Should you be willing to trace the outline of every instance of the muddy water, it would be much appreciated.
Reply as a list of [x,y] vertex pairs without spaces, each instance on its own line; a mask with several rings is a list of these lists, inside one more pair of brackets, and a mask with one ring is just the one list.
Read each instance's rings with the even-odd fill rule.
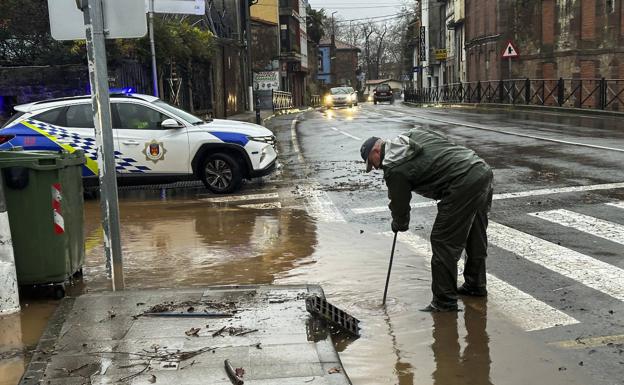
[[[235,206],[215,205],[200,200],[190,201],[146,202],[122,202],[120,208],[124,272],[126,288],[149,288],[202,286],[218,284],[234,284],[271,283],[275,275],[291,269],[304,257],[311,255],[316,244],[316,228],[312,221],[302,211],[282,209],[252,209]],[[85,282],[88,288],[97,290],[108,288],[102,241],[102,232],[99,220],[99,206],[94,202],[88,202],[85,207],[87,220]]]
[[[591,384],[571,368],[565,371],[558,370],[563,364],[538,341],[513,328],[499,315],[489,311],[486,299],[463,303],[464,312],[434,315],[418,312],[430,299],[430,273],[425,263],[398,244],[386,308],[380,306],[384,286],[391,240],[369,228],[362,229],[349,224],[318,223],[302,211],[290,209],[254,209],[235,205],[213,204],[201,199],[180,198],[172,200],[124,200],[120,207],[125,280],[127,288],[156,288],[202,286],[221,284],[317,283],[322,285],[328,300],[362,320],[362,337],[355,341],[337,338],[335,343],[347,372],[355,385],[399,384],[403,385],[426,384],[444,385],[467,384],[479,385],[500,384]],[[21,315],[0,319],[0,378],[0,385],[16,384],[28,359],[27,351],[33,349],[46,321],[56,305],[55,301],[39,301],[25,308]],[[84,281],[72,288],[74,293],[108,289],[98,202],[88,201],[86,205],[86,260]]]
[[430,272],[423,259],[416,257],[398,241],[393,265],[386,308],[381,307],[392,239],[375,233],[375,229],[357,227],[347,224],[318,224],[318,248],[312,256],[313,264],[304,264],[279,276],[275,283],[289,283],[304,282],[321,284],[329,301],[362,320],[362,337],[354,341],[336,341],[336,345],[347,372],[355,385],[398,384],[403,385],[426,384],[445,385],[468,384],[474,385],[507,384],[584,384],[593,383],[573,368],[559,369],[565,365],[539,341],[510,325],[504,316],[489,309],[486,299],[467,300],[460,304],[464,311],[457,313],[430,314],[417,311],[430,302]]
[[29,352],[35,348],[43,330],[49,318],[58,304],[58,301],[32,300],[26,297],[22,299],[22,308],[21,313],[7,316],[0,317],[0,385],[13,385],[18,382],[25,368],[29,361],[30,356]]

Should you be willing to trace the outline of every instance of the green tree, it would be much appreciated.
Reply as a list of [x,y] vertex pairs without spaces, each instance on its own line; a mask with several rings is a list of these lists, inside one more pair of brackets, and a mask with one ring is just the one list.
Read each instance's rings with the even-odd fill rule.
[[79,63],[85,60],[76,50],[72,50],[73,42],[60,42],[53,40],[50,34],[50,29],[47,2],[40,0],[0,0],[0,65],[10,66]]
[[325,33],[324,23],[326,22],[327,17],[325,14],[325,10],[322,8],[319,10],[312,9],[308,4],[307,13],[307,17],[306,21],[307,27],[307,33],[311,40],[318,44],[320,40],[324,37]]

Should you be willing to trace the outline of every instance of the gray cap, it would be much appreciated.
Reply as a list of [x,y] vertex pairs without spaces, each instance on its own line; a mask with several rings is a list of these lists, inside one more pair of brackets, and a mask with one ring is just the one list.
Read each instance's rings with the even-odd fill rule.
[[372,168],[372,164],[369,163],[368,160],[369,155],[375,144],[380,138],[374,136],[369,138],[365,141],[364,142],[361,147],[361,155],[362,159],[366,162],[366,172],[370,172]]

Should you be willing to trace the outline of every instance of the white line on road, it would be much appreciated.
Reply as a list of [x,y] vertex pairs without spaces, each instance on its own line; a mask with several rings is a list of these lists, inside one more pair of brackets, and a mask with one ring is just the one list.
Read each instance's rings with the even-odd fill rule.
[[294,152],[298,154],[299,160],[303,161],[300,151],[296,130],[297,119],[296,118],[292,120],[291,125],[291,142]]
[[[535,331],[565,325],[577,324],[579,321],[524,292],[488,273],[487,276],[488,302],[520,328],[526,331]],[[405,244],[428,264],[432,254],[430,243],[423,238],[413,233],[401,233],[398,238],[399,242]],[[383,235],[393,236],[392,232]],[[462,277],[458,277],[461,282]]]
[[334,127],[330,127],[331,129],[340,133],[348,137],[352,138],[356,140],[363,140],[360,138],[343,131],[338,129],[339,128]]
[[563,209],[558,210],[554,210],[541,212],[531,213],[529,215],[557,224],[574,229],[617,243],[624,244],[624,226],[619,224]]
[[419,118],[447,124],[452,124],[460,126],[495,132],[510,135],[558,143],[599,149],[620,152],[624,152],[624,149],[611,147],[601,146],[584,143],[568,141],[532,135],[492,128],[480,125],[462,122],[458,122],[438,119],[424,116],[419,116]]
[[336,207],[326,192],[310,186],[305,186],[300,188],[300,192],[306,199],[305,207],[307,212],[313,217],[322,222],[333,223],[343,223],[347,221]]
[[247,201],[256,200],[266,200],[279,199],[279,195],[276,193],[267,193],[263,194],[255,194],[243,195],[229,196],[210,198],[206,198],[200,200],[213,203],[226,203]]
[[[556,194],[575,192],[583,192],[601,190],[609,190],[613,189],[624,188],[624,183],[610,183],[608,184],[602,184],[586,186],[575,186],[558,188],[533,190],[527,191],[498,194],[494,194],[493,200],[509,199]],[[376,206],[378,207],[360,208],[351,209],[354,214],[366,214],[378,212],[383,212],[388,210],[388,206]],[[437,201],[429,201],[427,202],[421,202],[410,205],[413,208],[432,207],[436,205]]]
[[624,302],[624,270],[575,251],[503,225],[491,221],[488,230],[488,238],[491,243],[502,249],[506,250],[564,276],[619,300]]
[[618,202],[613,202],[607,203],[607,205],[622,209],[624,209],[624,201],[620,201]]

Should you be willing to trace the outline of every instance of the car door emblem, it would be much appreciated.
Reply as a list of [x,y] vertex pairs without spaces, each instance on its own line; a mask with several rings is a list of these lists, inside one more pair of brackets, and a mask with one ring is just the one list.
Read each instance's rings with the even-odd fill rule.
[[146,156],[146,160],[156,163],[160,160],[164,160],[164,157],[167,151],[164,147],[163,142],[159,142],[155,140],[151,140],[153,141],[145,143],[145,147],[142,153]]

